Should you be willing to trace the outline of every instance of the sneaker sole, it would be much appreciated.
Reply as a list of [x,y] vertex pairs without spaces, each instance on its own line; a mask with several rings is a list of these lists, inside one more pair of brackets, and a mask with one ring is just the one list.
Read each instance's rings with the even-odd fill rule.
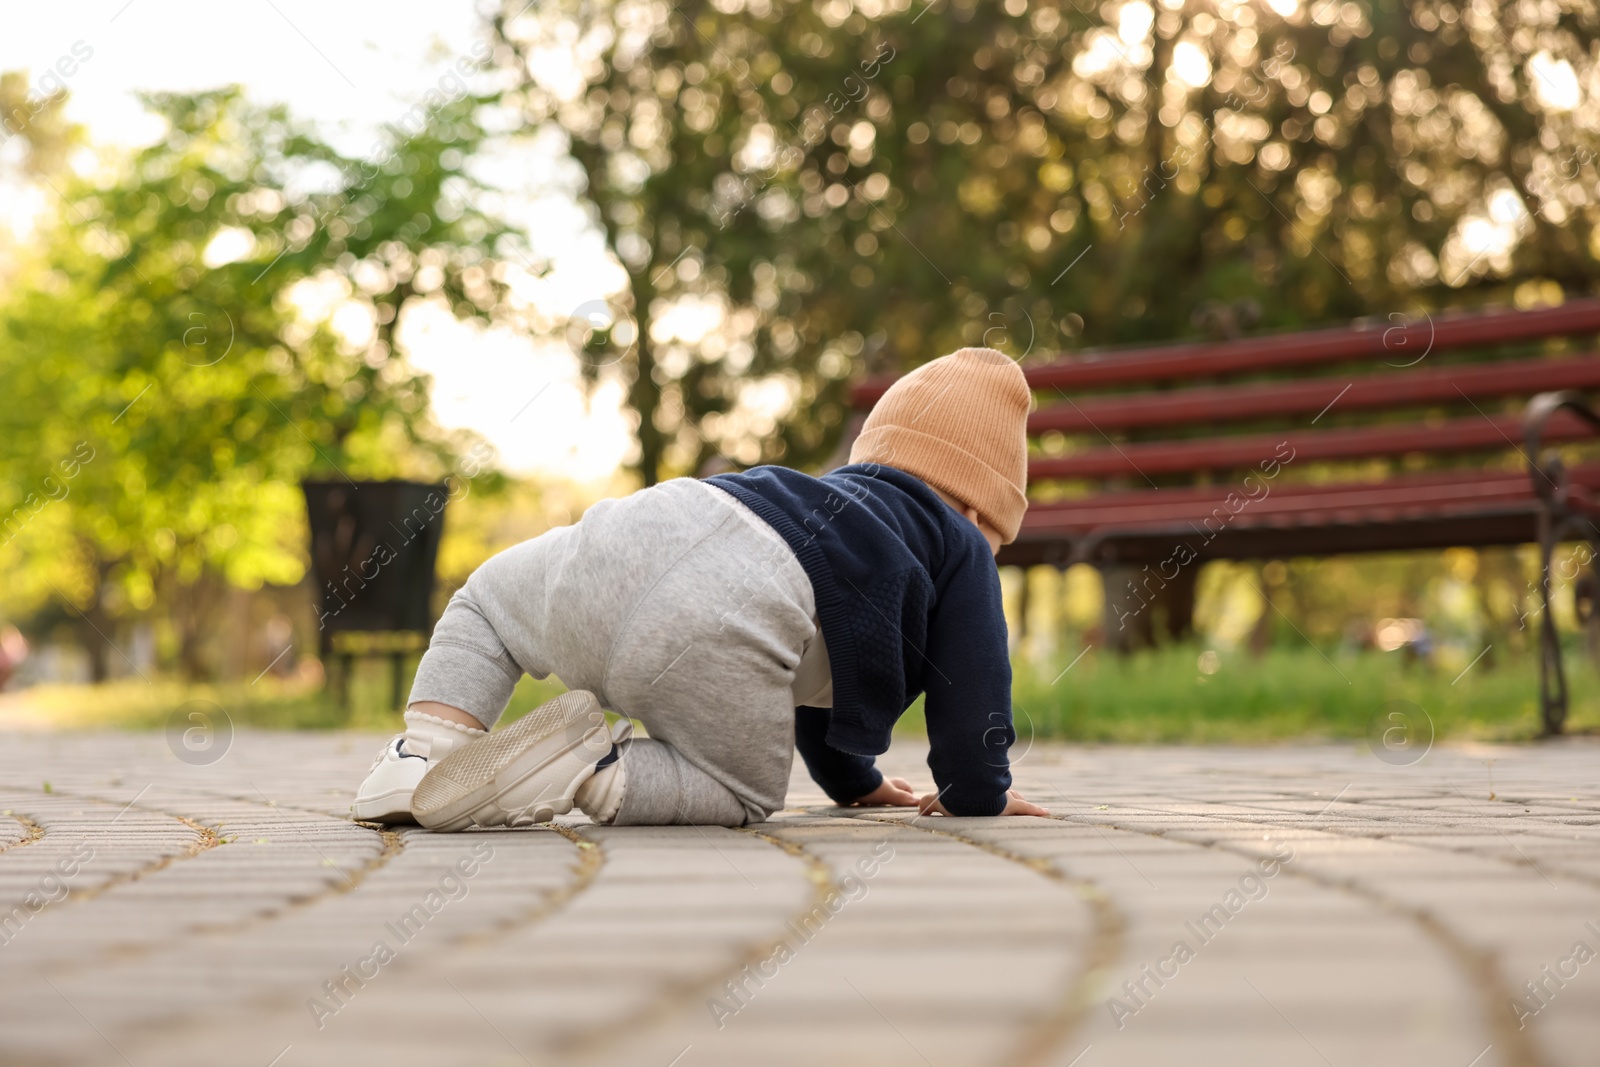
[[412,790],[398,789],[376,796],[360,798],[352,804],[352,813],[355,820],[392,824],[416,822],[411,809]]
[[[546,821],[572,810],[572,797],[580,783],[575,771],[606,756],[612,744],[599,703],[590,692],[571,691],[541,705],[506,729],[493,732],[452,752],[427,772],[412,795],[411,812],[421,826],[438,831],[456,831],[472,826],[497,826]],[[498,803],[506,794],[525,786],[535,788],[535,802],[509,810]]]

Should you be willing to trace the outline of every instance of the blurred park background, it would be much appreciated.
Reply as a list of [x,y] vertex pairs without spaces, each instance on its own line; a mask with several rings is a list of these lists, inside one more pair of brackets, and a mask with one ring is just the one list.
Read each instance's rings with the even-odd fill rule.
[[[214,701],[238,724],[375,726],[396,721],[382,664],[357,678],[348,708],[325,685],[302,480],[403,478],[451,484],[433,609],[491,553],[576,517],[592,501],[666,478],[770,461],[819,470],[839,446],[851,380],[907,368],[965,344],[989,344],[1028,364],[1105,346],[1215,338],[1496,306],[1535,308],[1595,294],[1600,275],[1600,19],[1592,3],[1404,0],[568,0],[499,6],[262,4],[248,37],[201,6],[118,0],[55,12],[8,12],[0,79],[0,645],[14,669],[0,700],[0,725],[158,725],[189,700]],[[1081,741],[1236,740],[1362,736],[1386,701],[1421,705],[1445,737],[1518,738],[1536,735],[1537,552],[1527,547],[1205,564],[1191,614],[1131,649],[1108,627],[1102,575],[1092,567],[1005,569],[1023,731]],[[1566,594],[1556,599],[1574,693],[1570,730],[1600,727],[1592,648]],[[1306,463],[1285,478],[1331,479],[1333,465]],[[1587,564],[1585,546],[1566,546],[1562,566]],[[525,682],[518,707],[549,691]]]

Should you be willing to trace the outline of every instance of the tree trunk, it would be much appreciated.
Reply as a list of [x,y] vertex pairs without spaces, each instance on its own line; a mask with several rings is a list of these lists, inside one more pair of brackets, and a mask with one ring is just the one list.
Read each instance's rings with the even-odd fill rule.
[[1156,646],[1158,638],[1163,642],[1186,640],[1193,636],[1193,620],[1198,565],[1183,566],[1172,579],[1163,579],[1154,567],[1111,564],[1101,568],[1106,590],[1104,625],[1107,647],[1122,654]]
[[1028,618],[1031,606],[1030,585],[1030,567],[1020,567],[1016,569],[1020,576],[1020,584],[1017,602],[1018,625],[1013,642],[1013,647],[1019,646],[1027,640],[1029,622]]
[[[76,629],[80,644],[88,655],[92,682],[101,683],[110,680],[111,662],[114,651],[110,635],[114,626],[104,607],[104,586],[112,565],[97,558],[92,565],[94,583],[89,604],[81,609],[67,602],[80,617]],[[83,543],[80,548],[93,559],[94,547]]]
[[1170,641],[1186,641],[1194,636],[1194,614],[1199,563],[1192,563],[1180,569],[1175,577],[1169,581],[1159,594],[1157,606],[1164,635]]
[[1263,656],[1271,646],[1278,609],[1274,607],[1275,601],[1275,591],[1280,588],[1269,583],[1266,576],[1266,566],[1262,565],[1257,574],[1257,586],[1263,597],[1262,613],[1252,630],[1248,642],[1249,648],[1253,656]]
[[80,643],[88,654],[91,683],[102,683],[110,680],[112,645],[105,635],[109,622],[99,610],[92,609],[83,613],[82,624],[77,627]]
[[1119,654],[1126,654],[1154,646],[1152,595],[1140,585],[1147,576],[1145,569],[1126,564],[1105,564],[1100,567],[1104,585],[1104,629],[1106,646]]
[[248,590],[226,585],[224,592],[226,621],[220,629],[224,636],[224,644],[219,654],[218,674],[220,678],[233,679],[247,676],[252,673],[254,649],[252,619],[253,596]]
[[[635,345],[636,355],[635,379],[630,385],[628,402],[639,418],[637,437],[640,449],[637,469],[645,486],[652,486],[662,479],[667,437],[654,422],[661,405],[661,388],[652,375],[656,366],[653,354],[653,343],[649,335],[654,288],[649,273],[643,272],[630,280],[635,304],[633,311],[638,334]],[[651,270],[657,269],[652,262]]]
[[210,680],[213,672],[207,657],[205,641],[214,631],[212,624],[214,595],[219,581],[212,574],[204,573],[191,585],[179,588],[177,620],[179,637],[179,666],[185,679],[191,681]]

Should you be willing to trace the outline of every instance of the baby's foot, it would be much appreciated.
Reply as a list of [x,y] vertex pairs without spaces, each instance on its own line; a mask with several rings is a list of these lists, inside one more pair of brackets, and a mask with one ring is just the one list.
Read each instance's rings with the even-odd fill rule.
[[509,727],[473,741],[432,766],[415,790],[412,809],[418,822],[429,829],[452,831],[474,826],[519,826],[545,822],[572,810],[575,794],[632,728],[626,719],[621,721],[614,735],[607,727],[601,707],[592,692],[574,690],[543,704]]
[[353,816],[359,820],[383,823],[410,823],[415,821],[411,809],[413,793],[429,768],[453,750],[487,733],[420,712],[405,712],[406,732],[389,740],[374,761],[352,807]]

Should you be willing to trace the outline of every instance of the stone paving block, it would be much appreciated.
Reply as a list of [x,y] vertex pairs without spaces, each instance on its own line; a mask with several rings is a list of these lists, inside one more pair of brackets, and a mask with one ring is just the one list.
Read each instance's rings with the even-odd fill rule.
[[[0,838],[0,1064],[52,1064],[304,1064],[745,1064],[1024,1064],[1315,1063],[1460,1067],[1589,1065],[1600,1036],[1600,961],[1581,966],[1518,1031],[1511,1003],[1583,940],[1600,952],[1600,744],[1437,748],[1413,768],[1390,768],[1354,745],[1076,750],[1038,743],[1015,768],[1020,789],[1053,807],[1055,819],[954,820],[832,808],[798,768],[787,811],[751,833],[715,828],[600,828],[578,814],[560,821],[584,846],[551,830],[434,835],[413,828],[385,836],[348,821],[350,796],[382,737],[239,731],[226,760],[202,769],[174,761],[161,735],[15,735],[0,751]],[[1275,844],[1294,857],[1206,941],[1188,933]],[[95,849],[62,898],[7,931],[4,914],[80,842]],[[391,932],[480,843],[494,856],[405,941]],[[814,909],[876,845],[893,851],[835,913]],[[926,786],[925,750],[899,741],[882,766]],[[1135,979],[1154,995],[1119,1028],[1107,1003]],[[709,1006],[732,982],[757,992],[719,1027]],[[1187,937],[1196,952],[1159,986],[1145,973]],[[395,956],[359,985],[347,975],[386,936]],[[796,946],[789,960],[763,963],[780,939]],[[810,914],[817,929],[801,940],[792,924]]]

